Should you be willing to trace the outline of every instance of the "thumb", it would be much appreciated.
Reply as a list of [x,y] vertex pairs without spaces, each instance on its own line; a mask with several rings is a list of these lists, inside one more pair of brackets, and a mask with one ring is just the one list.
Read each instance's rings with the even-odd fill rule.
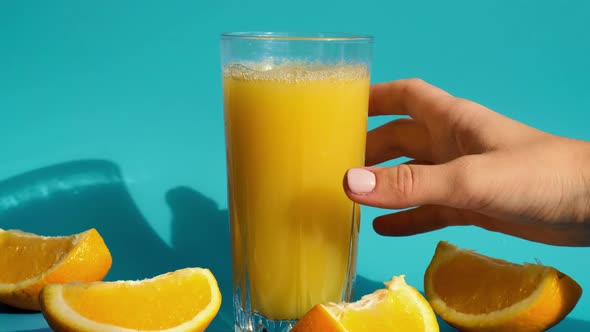
[[421,205],[430,204],[447,205],[454,186],[454,177],[448,164],[432,165],[402,164],[394,167],[369,167],[349,169],[346,174],[344,184],[345,192],[350,199],[360,204],[391,209],[401,209]]

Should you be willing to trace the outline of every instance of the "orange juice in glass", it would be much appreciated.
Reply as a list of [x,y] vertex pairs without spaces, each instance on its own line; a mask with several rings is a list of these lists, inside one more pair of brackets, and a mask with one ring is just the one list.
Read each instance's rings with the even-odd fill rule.
[[334,34],[297,35],[273,33],[233,33],[222,35],[223,84],[232,258],[235,331],[288,331],[294,322],[315,304],[350,300],[354,275],[359,223],[359,208],[344,195],[342,182],[346,169],[363,166],[367,121],[371,43],[371,37]]

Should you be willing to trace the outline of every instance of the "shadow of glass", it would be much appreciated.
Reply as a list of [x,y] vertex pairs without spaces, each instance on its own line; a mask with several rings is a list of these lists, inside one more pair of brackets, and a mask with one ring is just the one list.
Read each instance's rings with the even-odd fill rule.
[[353,292],[353,300],[356,301],[360,299],[364,295],[372,293],[376,290],[381,289],[385,287],[383,282],[374,281],[359,275],[356,276]]
[[117,165],[106,160],[80,160],[49,166],[18,175],[0,182],[0,228],[9,229],[18,229],[44,235],[64,235],[78,233],[93,227],[97,229],[105,241],[113,257],[113,265],[106,279],[110,280],[123,279],[137,279],[149,277],[171,270],[179,266],[174,259],[174,253],[168,246],[148,224],[134,203],[126,187],[124,179]]
[[[209,327],[208,331],[224,331],[233,330],[232,278],[228,211],[219,209],[216,203],[197,191],[188,187],[178,187],[169,191],[166,196],[169,205],[172,211],[173,220],[172,240],[174,249],[183,263],[192,266],[208,267],[215,275],[219,283],[223,299],[221,308],[218,315]],[[357,299],[364,294],[368,294],[379,288],[383,288],[383,283],[373,281],[362,276],[357,276],[355,283],[354,298]]]
[[177,260],[186,266],[201,267],[210,269],[217,279],[222,296],[222,303],[218,314],[209,327],[207,331],[222,331],[233,330],[232,283],[228,210],[220,210],[215,202],[192,188],[182,186],[167,191],[166,198],[172,213],[172,242]]

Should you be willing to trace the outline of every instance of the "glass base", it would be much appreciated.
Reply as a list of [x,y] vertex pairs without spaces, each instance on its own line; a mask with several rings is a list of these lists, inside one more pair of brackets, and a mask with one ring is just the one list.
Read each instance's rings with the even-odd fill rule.
[[297,321],[295,320],[270,320],[256,312],[252,313],[239,309],[237,309],[234,330],[236,332],[286,332],[290,331]]

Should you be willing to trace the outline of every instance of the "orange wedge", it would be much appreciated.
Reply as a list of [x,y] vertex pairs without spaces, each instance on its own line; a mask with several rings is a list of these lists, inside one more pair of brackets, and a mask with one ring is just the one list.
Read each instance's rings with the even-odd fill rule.
[[318,304],[302,317],[293,328],[291,332],[360,332],[373,331],[404,332],[439,332],[439,327],[434,312],[424,297],[414,288],[406,284],[403,276],[394,276],[390,282],[385,283],[387,287],[364,296],[359,301],[352,303],[342,303]]
[[543,331],[558,323],[574,308],[582,293],[581,287],[571,278],[552,267],[535,264],[520,265],[482,255],[469,250],[461,249],[446,242],[440,242],[425,275],[425,290],[427,297],[435,311],[441,318],[462,331]]
[[43,314],[52,329],[57,332],[92,332],[161,331],[171,332],[204,331],[218,312],[221,302],[221,295],[215,278],[208,269],[194,268],[186,268],[141,281],[126,281],[58,284],[46,286],[41,293],[40,299]]
[[59,237],[46,237],[15,230],[0,230],[0,302],[19,308],[33,310],[40,310],[39,299],[39,293],[45,284],[52,283],[64,283],[74,281],[93,281],[102,280],[108,272],[113,262],[109,251],[99,233],[94,229],[75,235]]

